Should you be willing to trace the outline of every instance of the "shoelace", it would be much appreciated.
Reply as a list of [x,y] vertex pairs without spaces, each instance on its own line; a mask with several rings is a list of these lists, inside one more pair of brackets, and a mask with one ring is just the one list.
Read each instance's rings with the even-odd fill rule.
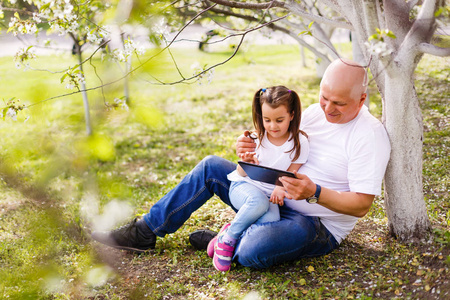
[[127,237],[131,235],[131,231],[133,227],[136,227],[135,224],[137,220],[136,217],[132,222],[124,225],[112,231],[112,233],[121,232],[123,230],[122,236],[126,236]]

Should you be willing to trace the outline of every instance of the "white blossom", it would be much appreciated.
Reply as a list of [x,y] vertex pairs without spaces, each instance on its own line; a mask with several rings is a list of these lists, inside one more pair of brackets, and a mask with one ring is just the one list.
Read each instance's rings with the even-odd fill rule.
[[33,13],[33,20],[37,23],[41,23],[42,21],[40,15],[37,13]]
[[101,38],[98,34],[98,32],[92,32],[92,31],[87,33],[87,41],[88,41],[94,44],[100,44],[102,40],[102,36]]
[[155,33],[164,37],[169,35],[169,29],[167,25],[166,26],[166,21],[164,18],[160,18],[155,24],[153,27],[153,29]]
[[16,111],[12,108],[10,107],[7,111],[6,116],[9,117],[15,121],[17,121],[17,115]]
[[130,110],[129,109],[128,105],[127,105],[125,100],[117,98],[115,98],[114,101],[115,104],[114,105],[115,107],[119,107],[124,110],[126,111]]
[[370,54],[382,57],[383,56],[389,55],[392,51],[386,43],[381,41],[373,41],[369,42],[366,42],[364,43],[367,48],[367,49]]

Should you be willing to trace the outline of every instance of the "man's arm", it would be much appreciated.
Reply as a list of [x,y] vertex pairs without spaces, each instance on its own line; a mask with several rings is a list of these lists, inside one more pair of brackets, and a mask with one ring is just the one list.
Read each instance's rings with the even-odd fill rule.
[[[350,215],[357,217],[363,217],[369,210],[374,199],[374,195],[352,192],[340,192],[322,187],[318,203],[319,204],[329,209],[339,213]],[[281,177],[280,180],[288,193],[287,198],[299,200],[305,199],[315,194],[316,186],[306,175],[296,173],[297,178]]]

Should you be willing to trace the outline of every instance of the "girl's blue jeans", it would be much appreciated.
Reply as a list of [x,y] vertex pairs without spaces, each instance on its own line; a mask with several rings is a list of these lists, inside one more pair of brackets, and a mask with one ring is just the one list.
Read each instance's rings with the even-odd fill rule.
[[[324,255],[337,248],[338,244],[330,232],[325,228],[317,217],[308,217],[283,205],[280,209],[280,221],[251,225],[242,235],[235,249],[234,259],[242,265],[255,268],[266,268],[276,264],[299,259],[303,257],[310,257]],[[231,172],[236,168],[236,164],[216,156],[208,156],[199,163],[178,185],[153,205],[148,214],[144,215],[144,219],[152,231],[158,236],[163,237],[167,234],[172,233],[181,227],[190,216],[215,194],[235,211],[238,210],[230,203],[229,192],[230,182],[227,178],[227,174]]]
[[263,224],[263,223],[279,221],[280,217],[279,209],[278,205],[270,202],[268,197],[262,190],[248,182],[244,181],[240,181],[231,183],[229,194],[230,200],[234,208],[238,209],[238,211],[227,231],[228,235],[233,238],[238,239],[245,230],[253,224]]

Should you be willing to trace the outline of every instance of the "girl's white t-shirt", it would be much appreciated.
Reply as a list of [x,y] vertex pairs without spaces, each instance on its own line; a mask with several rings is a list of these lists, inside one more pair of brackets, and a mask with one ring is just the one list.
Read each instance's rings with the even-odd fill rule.
[[[334,124],[327,121],[324,113],[319,104],[313,104],[305,110],[302,116],[301,129],[308,134],[310,150],[308,161],[299,169],[299,173],[307,175],[313,182],[330,189],[344,192],[348,191],[380,196],[382,183],[390,153],[390,143],[384,127],[377,119],[370,114],[366,106],[362,107],[356,118],[345,124]],[[319,217],[324,226],[330,231],[339,243],[343,240],[356,224],[358,217],[337,213],[318,204],[310,204],[302,200],[291,200],[287,199],[284,204],[305,215]]]
[[[296,151],[289,152],[293,147],[293,140],[287,140],[282,146],[277,146],[271,143],[267,137],[267,131],[262,140],[261,146],[258,138],[255,141],[257,145],[255,151],[260,165],[283,170],[287,170],[292,163],[299,164],[303,164],[307,161],[309,153],[309,145],[308,140],[304,135],[300,134],[300,142],[301,148],[300,155],[294,162],[293,159]],[[270,196],[276,185],[261,182],[250,179],[248,176],[244,177],[240,176],[236,170],[227,175],[230,181],[246,181],[258,187],[269,196]]]

